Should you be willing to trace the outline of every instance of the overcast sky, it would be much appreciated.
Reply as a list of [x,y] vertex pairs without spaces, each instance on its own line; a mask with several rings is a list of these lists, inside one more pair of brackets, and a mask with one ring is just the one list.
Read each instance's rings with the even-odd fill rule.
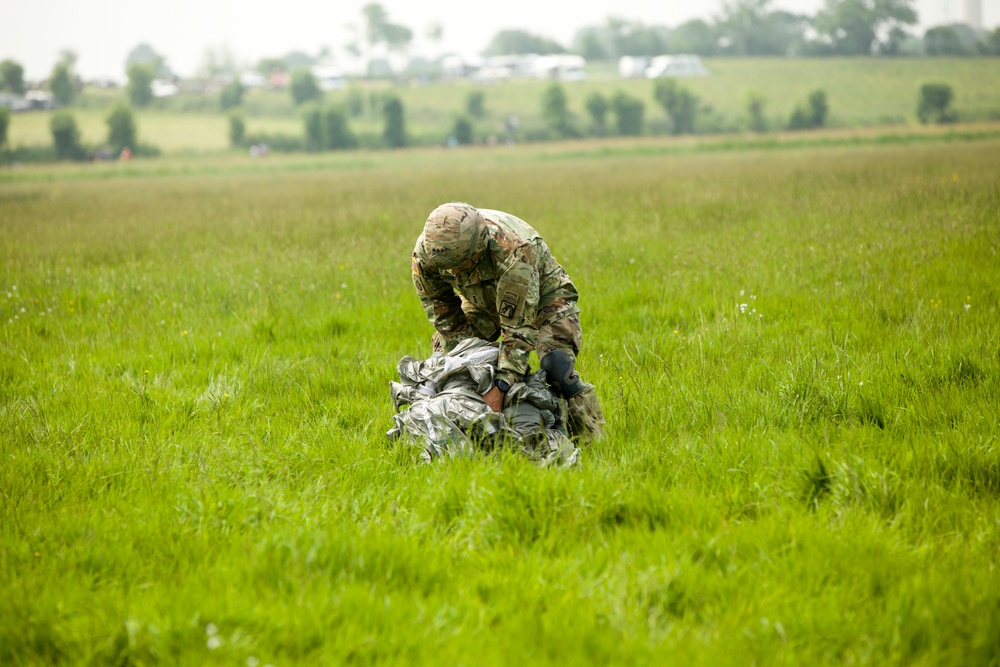
[[[24,65],[28,80],[46,78],[62,49],[71,49],[79,55],[77,70],[86,78],[104,76],[123,77],[125,54],[139,42],[149,43],[181,75],[195,74],[208,49],[228,48],[240,61],[251,64],[265,56],[280,56],[294,49],[314,53],[327,46],[336,54],[349,39],[346,24],[361,25],[361,8],[369,0],[180,0],[153,2],[146,0],[10,0],[0,23],[0,59],[12,58]],[[428,26],[437,22],[445,27],[441,49],[469,56],[481,52],[500,29],[519,28],[552,38],[568,46],[575,31],[582,26],[600,24],[609,14],[647,23],[675,26],[691,18],[709,19],[719,12],[723,0],[595,0],[580,2],[545,2],[538,0],[503,0],[486,3],[463,0],[439,0],[429,3],[401,0],[382,0],[391,20],[413,29],[418,51]],[[963,0],[915,0],[922,28],[964,19]],[[772,7],[813,15],[823,5],[822,0],[773,0]],[[1000,0],[981,0],[983,25],[990,28],[1000,24]]]

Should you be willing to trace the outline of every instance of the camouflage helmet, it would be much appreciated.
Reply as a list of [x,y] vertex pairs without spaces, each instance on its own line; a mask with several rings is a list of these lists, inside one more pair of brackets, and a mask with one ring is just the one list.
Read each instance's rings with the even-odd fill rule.
[[487,234],[487,230],[484,218],[476,208],[466,203],[452,202],[437,207],[429,216],[425,223],[422,236],[422,248],[427,261],[439,270],[449,270],[467,263],[482,246]]

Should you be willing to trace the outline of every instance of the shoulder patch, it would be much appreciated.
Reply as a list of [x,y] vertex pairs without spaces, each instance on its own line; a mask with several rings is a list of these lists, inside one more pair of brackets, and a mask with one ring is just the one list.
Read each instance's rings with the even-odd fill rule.
[[502,324],[509,326],[516,326],[520,318],[526,297],[524,285],[519,283],[515,283],[506,289],[499,295],[498,304],[498,313]]

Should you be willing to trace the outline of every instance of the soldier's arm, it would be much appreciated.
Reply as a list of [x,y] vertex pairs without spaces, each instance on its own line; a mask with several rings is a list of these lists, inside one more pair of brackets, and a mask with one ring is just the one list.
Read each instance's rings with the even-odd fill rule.
[[497,306],[502,332],[500,357],[498,366],[501,374],[510,382],[519,380],[529,369],[529,356],[536,344],[538,331],[534,328],[538,308],[540,279],[536,254],[530,244],[515,248],[497,280]]
[[468,328],[468,324],[461,306],[461,300],[450,285],[435,272],[422,264],[415,256],[412,261],[412,277],[414,286],[427,318],[444,339],[446,348],[449,349],[466,337],[465,333]]

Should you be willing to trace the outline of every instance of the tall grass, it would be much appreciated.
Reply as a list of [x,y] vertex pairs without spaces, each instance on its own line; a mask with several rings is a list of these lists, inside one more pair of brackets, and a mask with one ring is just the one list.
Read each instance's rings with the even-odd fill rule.
[[[995,664],[1000,658],[997,406],[1000,401],[1000,218],[1000,142],[695,153],[580,152],[573,146],[531,152],[407,153],[398,159],[270,158],[249,171],[219,163],[214,171],[51,172],[46,182],[29,175],[0,185],[0,662],[7,664],[497,664],[841,664],[846,663]],[[581,290],[585,341],[580,370],[600,389],[609,421],[607,440],[587,449],[577,470],[540,470],[512,451],[420,467],[416,449],[384,440],[392,412],[387,385],[399,356],[429,353],[429,331],[409,282],[408,255],[426,212],[452,198],[512,211],[537,226]]]

